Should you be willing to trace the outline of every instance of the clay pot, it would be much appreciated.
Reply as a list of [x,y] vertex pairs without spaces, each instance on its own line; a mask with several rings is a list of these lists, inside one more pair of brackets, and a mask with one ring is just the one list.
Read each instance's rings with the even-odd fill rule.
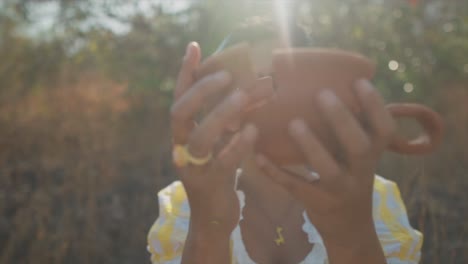
[[[272,66],[272,81],[258,80],[253,72],[253,68],[249,55],[249,47],[245,44],[241,44],[211,57],[204,61],[196,75],[200,78],[208,73],[223,69],[230,71],[234,78],[233,88],[244,89],[250,89],[256,85],[272,85],[271,89],[275,89],[275,95],[260,107],[250,108],[244,117],[244,122],[253,123],[259,128],[259,137],[256,147],[257,151],[264,154],[279,165],[290,165],[305,164],[305,159],[300,149],[290,136],[287,127],[290,121],[296,118],[300,118],[304,120],[327,148],[336,155],[340,155],[340,150],[336,140],[328,129],[314,102],[319,92],[323,89],[332,89],[337,96],[346,104],[358,120],[362,120],[361,107],[352,89],[353,84],[359,79],[372,79],[376,68],[370,60],[358,54],[339,50],[323,49],[300,49],[278,50],[274,51]],[[402,117],[413,118],[420,123],[425,132],[415,139],[409,140],[400,136],[396,135],[388,146],[389,150],[404,154],[422,154],[432,152],[441,141],[443,126],[440,116],[430,109],[421,104],[387,104],[387,110],[396,118]]]

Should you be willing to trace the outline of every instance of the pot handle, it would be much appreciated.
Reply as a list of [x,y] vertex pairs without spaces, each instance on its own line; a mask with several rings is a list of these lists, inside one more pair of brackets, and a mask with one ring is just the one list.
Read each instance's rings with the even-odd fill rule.
[[395,118],[404,117],[414,118],[422,127],[424,131],[422,134],[415,138],[410,140],[400,135],[395,135],[388,146],[389,150],[402,154],[410,154],[415,155],[422,154],[426,154],[434,151],[441,142],[443,134],[443,121],[439,114],[425,106],[413,103],[394,103],[386,105],[386,108]]

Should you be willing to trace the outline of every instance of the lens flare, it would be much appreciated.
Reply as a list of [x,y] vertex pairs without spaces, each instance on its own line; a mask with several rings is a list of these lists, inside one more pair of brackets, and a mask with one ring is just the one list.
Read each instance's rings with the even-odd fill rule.
[[[295,9],[295,1],[291,0],[274,0],[273,2],[274,6],[273,7],[275,15],[275,20],[279,29],[280,43],[282,49],[291,49],[292,47],[290,27],[291,23],[295,23],[295,19],[293,13]],[[288,60],[287,63],[292,64],[292,60]]]
[[286,48],[291,47],[291,34],[289,28],[289,24],[293,22],[293,18],[291,13],[292,13],[294,5],[294,1],[278,0],[273,0],[273,7],[275,14],[276,22],[280,31],[280,35],[282,43],[281,44]]

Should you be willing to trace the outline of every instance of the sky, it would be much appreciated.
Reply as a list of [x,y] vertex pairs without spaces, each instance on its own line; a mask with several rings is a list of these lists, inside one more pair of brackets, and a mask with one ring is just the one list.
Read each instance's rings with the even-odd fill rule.
[[[123,17],[128,17],[136,13],[140,13],[144,15],[150,16],[154,6],[158,6],[159,5],[168,12],[175,12],[180,11],[188,7],[193,0],[151,0],[125,1],[116,6],[110,4],[116,2],[111,0],[96,0],[91,2],[96,4],[92,9],[94,13],[93,19],[87,22],[84,26],[101,25],[111,30],[116,33],[125,33],[129,31],[129,26],[124,23],[108,17],[104,12],[102,7],[108,5],[116,15]],[[50,31],[57,20],[60,8],[58,2],[54,1],[45,1],[47,2],[31,3],[28,7],[32,21],[31,26],[29,26],[23,30],[27,35],[38,36],[45,34]]]

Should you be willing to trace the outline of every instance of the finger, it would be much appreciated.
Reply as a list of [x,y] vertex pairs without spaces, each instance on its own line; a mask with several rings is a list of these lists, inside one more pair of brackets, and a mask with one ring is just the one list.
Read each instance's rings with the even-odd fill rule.
[[203,119],[199,126],[198,125],[189,138],[189,150],[195,155],[205,155],[212,151],[216,142],[224,131],[225,128],[231,121],[236,119],[241,114],[243,109],[247,104],[248,98],[244,91],[239,90],[235,92],[228,97]]
[[174,90],[174,100],[177,100],[181,95],[187,91],[194,81],[194,71],[198,65],[201,57],[201,53],[199,45],[195,42],[190,42],[187,46],[185,55],[182,64],[181,68],[178,75],[177,82],[176,86]]
[[297,197],[300,197],[304,195],[307,195],[309,199],[313,196],[324,192],[320,189],[318,184],[308,182],[301,177],[288,173],[284,171],[278,167],[272,162],[262,154],[257,154],[256,158],[256,162],[260,169],[272,180],[276,183],[280,185],[284,188],[289,192]]
[[213,74],[208,75],[204,77],[200,80],[195,83],[186,93],[182,95],[180,99],[175,102],[174,106],[174,110],[177,110],[181,116],[179,116],[183,119],[191,119],[197,112],[201,110],[206,103],[207,98],[208,98],[215,94],[220,93],[228,89],[231,81],[231,74],[226,71],[220,71]]
[[395,123],[393,118],[387,110],[386,111],[384,100],[374,88],[370,82],[366,80],[359,80],[356,84],[355,88],[358,99],[364,110],[364,117],[370,127],[372,134],[372,139],[376,150],[381,150],[385,148],[389,141],[395,130]]
[[257,128],[253,125],[246,125],[239,135],[233,139],[218,155],[216,161],[219,166],[224,169],[228,170],[232,170],[236,169],[239,165],[242,159],[247,155],[253,150],[255,141],[258,133]]
[[273,82],[272,78],[270,77],[262,77],[264,78],[257,79],[255,82],[255,87],[251,90],[249,92],[249,106],[243,111],[248,112],[261,106],[268,102],[268,98],[269,99],[274,95]]
[[273,85],[271,77],[262,77],[264,78],[257,79],[255,83],[254,88],[248,91],[247,92],[249,100],[248,101],[247,106],[243,109],[243,113],[238,119],[233,121],[229,123],[226,129],[231,132],[236,132],[240,129],[242,120],[249,112],[254,110],[262,106],[267,103],[269,99],[271,99],[274,95]]
[[324,90],[319,95],[319,107],[322,113],[325,117],[333,132],[337,138],[346,155],[346,161],[349,163],[353,163],[360,160],[369,153],[370,145],[370,141],[366,134],[355,118],[340,100],[329,90]]
[[320,175],[316,172],[311,169],[310,166],[306,165],[290,165],[286,166],[281,166],[281,169],[288,173],[301,177],[305,180],[309,182],[314,182],[320,179]]
[[228,88],[231,80],[229,73],[222,71],[214,74],[208,75],[195,83],[192,88],[183,94],[174,104],[171,109],[171,122],[174,140],[179,143],[185,143],[189,134],[193,127],[193,118],[201,109],[206,101],[205,99],[211,95]]
[[342,172],[342,170],[336,161],[331,155],[330,153],[323,145],[302,120],[297,119],[292,121],[289,126],[289,131],[291,135],[301,149],[309,164],[320,176],[320,180],[327,186],[329,187],[333,185],[339,184]]

